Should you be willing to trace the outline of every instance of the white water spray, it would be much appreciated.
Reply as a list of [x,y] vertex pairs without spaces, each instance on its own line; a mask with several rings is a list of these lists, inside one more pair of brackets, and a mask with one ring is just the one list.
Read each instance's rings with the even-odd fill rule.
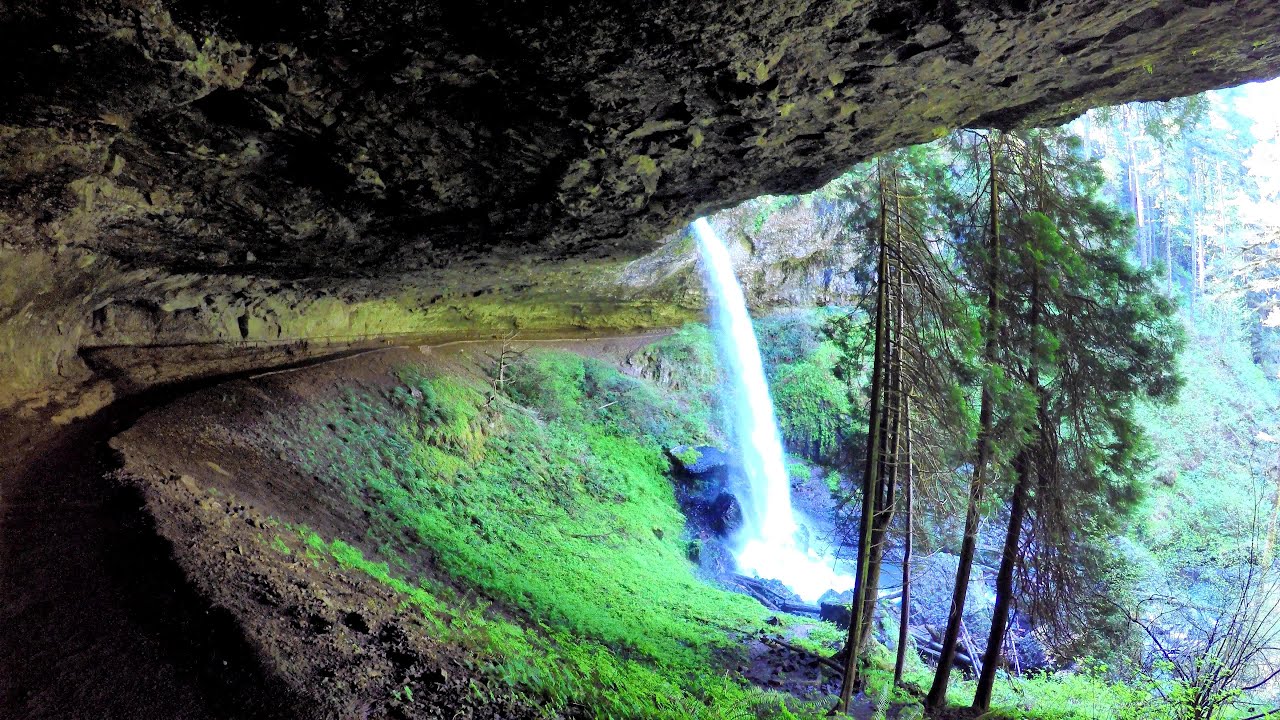
[[795,538],[798,526],[791,504],[789,477],[785,466],[783,448],[756,338],[740,284],[735,276],[728,250],[704,217],[693,222],[713,301],[713,329],[723,357],[729,368],[733,389],[731,406],[735,435],[750,493],[743,506],[745,523],[736,557],[740,571],[763,578],[780,580],[804,600],[814,602],[828,589],[842,591],[853,587],[853,578],[835,572],[831,559],[799,546]]

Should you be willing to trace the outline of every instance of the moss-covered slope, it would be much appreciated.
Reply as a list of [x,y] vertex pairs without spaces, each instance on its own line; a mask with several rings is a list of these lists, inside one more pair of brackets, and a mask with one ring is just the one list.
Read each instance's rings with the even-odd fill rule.
[[127,458],[126,475],[143,489],[150,509],[193,581],[236,615],[271,666],[312,701],[318,716],[342,716],[353,703],[366,703],[371,715],[428,713],[430,707],[465,706],[493,715],[687,718],[782,712],[782,699],[751,688],[733,673],[746,658],[741,638],[765,627],[766,611],[748,598],[713,588],[696,577],[667,471],[664,444],[704,440],[708,429],[645,382],[629,378],[604,363],[565,353],[537,354],[500,394],[480,374],[488,362],[482,353],[438,355],[429,363],[417,353],[388,351],[302,372],[224,386],[149,417],[115,442]]

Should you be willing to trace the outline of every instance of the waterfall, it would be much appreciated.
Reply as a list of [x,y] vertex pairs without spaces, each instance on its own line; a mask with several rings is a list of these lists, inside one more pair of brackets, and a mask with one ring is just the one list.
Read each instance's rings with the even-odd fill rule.
[[747,483],[748,497],[740,498],[745,518],[735,555],[740,572],[781,581],[802,598],[812,603],[828,589],[839,591],[852,588],[854,578],[836,573],[831,559],[797,543],[796,535],[799,525],[791,504],[790,481],[786,468],[782,443],[757,341],[741,287],[735,275],[728,250],[704,217],[693,223],[712,301],[712,326],[719,350],[728,370],[732,389],[728,409],[732,418],[734,437]]

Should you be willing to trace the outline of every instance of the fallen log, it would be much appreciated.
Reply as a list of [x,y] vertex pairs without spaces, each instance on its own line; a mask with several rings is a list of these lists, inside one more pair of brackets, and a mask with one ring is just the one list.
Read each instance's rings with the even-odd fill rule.
[[[953,662],[954,664],[972,672],[974,668],[974,664],[967,654],[957,652],[954,657]],[[917,646],[917,651],[936,663],[941,655],[941,649],[927,646]]]
[[798,601],[794,595],[781,593],[771,588],[761,580],[736,574],[732,576],[732,581],[754,598],[771,610],[810,615],[817,617],[821,614],[818,606]]
[[810,615],[816,617],[820,616],[821,611],[818,606],[801,603],[786,602],[779,604],[779,609],[784,612],[799,614]]
[[770,610],[781,611],[780,603],[785,602],[785,598],[779,597],[777,593],[772,592],[756,579],[740,575],[732,575],[732,580],[737,586]]

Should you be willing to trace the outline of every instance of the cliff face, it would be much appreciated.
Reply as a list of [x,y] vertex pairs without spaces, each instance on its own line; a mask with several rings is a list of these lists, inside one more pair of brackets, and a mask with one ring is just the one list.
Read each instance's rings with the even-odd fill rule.
[[[726,243],[749,305],[756,310],[827,305],[848,305],[857,301],[861,288],[857,270],[866,266],[863,230],[845,203],[821,192],[799,196],[766,196],[715,214],[710,220],[721,238]],[[666,237],[658,249],[624,266],[619,281],[637,297],[663,298],[672,305],[698,310],[708,306],[695,240],[683,229]]]
[[[73,354],[84,343],[134,345],[168,339],[246,339],[323,332],[499,330],[509,326],[641,325],[667,319],[657,296],[640,301],[617,285],[625,262],[644,254],[692,216],[759,195],[812,189],[861,158],[964,126],[1051,122],[1098,104],[1173,96],[1271,75],[1280,69],[1280,6],[1270,0],[1122,2],[1118,0],[938,2],[839,0],[781,4],[725,0],[660,0],[656,2],[442,3],[389,0],[232,0],[12,0],[0,17],[0,344],[6,351],[4,400],[83,371]],[[389,304],[411,320],[368,323],[368,303]]]

